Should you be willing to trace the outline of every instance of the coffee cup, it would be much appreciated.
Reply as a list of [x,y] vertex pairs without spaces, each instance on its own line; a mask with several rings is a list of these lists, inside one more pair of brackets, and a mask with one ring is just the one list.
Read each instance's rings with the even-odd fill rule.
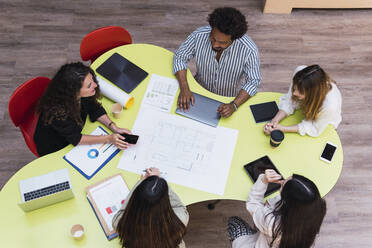
[[112,105],[111,110],[114,117],[114,118],[119,119],[121,117],[123,110],[123,108],[121,104],[117,103],[116,103]]
[[74,224],[76,225],[73,225],[70,231],[72,237],[76,240],[81,240],[84,236],[84,228],[83,226],[79,224]]
[[284,133],[280,130],[275,130],[271,132],[270,141],[270,145],[274,148],[279,146],[283,140],[284,138]]

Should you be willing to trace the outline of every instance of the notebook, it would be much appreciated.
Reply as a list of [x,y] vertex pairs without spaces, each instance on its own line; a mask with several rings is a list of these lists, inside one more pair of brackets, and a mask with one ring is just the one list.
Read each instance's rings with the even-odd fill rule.
[[279,110],[277,105],[275,101],[270,101],[272,102],[267,102],[258,104],[250,105],[250,107],[256,123],[265,122],[265,121],[269,121],[276,115]]
[[74,196],[67,168],[55,171],[42,175],[26,179],[19,182],[20,194],[21,194],[22,202],[18,204],[23,211],[27,212],[41,208],[50,205],[73,198]]
[[[276,171],[277,173],[281,175],[279,171],[272,162],[268,156],[264,156],[260,158],[249,163],[245,165],[244,166],[245,171],[246,171],[253,182],[256,182],[260,174],[264,174],[266,169],[272,169]],[[265,193],[265,197],[271,194],[280,189],[281,185],[276,183],[269,183],[268,187]]]
[[176,111],[177,114],[187,117],[205,124],[215,127],[217,126],[221,116],[220,115],[217,111],[218,107],[223,103],[196,93],[193,93],[194,99],[194,105],[190,105],[190,109],[185,111],[183,109],[177,108]]
[[110,240],[118,236],[113,228],[112,223],[113,218],[115,215],[121,208],[130,192],[125,181],[121,174],[116,174],[86,188],[87,198],[106,236],[108,240]]
[[[120,150],[114,144],[108,143],[102,144],[78,145],[68,152],[63,158],[86,178],[89,180],[113,158]],[[106,135],[108,134],[102,127],[98,126],[90,135]]]
[[96,70],[99,74],[107,79],[129,94],[135,88],[147,77],[148,73],[122,56],[117,53],[112,54],[106,61],[99,66]]

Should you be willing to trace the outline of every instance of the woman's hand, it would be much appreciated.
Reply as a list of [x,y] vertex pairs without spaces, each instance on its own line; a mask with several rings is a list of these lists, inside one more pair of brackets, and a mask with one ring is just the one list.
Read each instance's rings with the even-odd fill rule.
[[268,123],[264,126],[264,132],[266,135],[270,135],[272,131],[276,130],[280,130],[280,131],[284,132],[286,131],[284,127],[284,126],[281,125],[276,122],[270,121],[272,122]]
[[264,176],[262,178],[262,182],[266,184],[271,183],[276,183],[281,184],[282,179],[283,179],[281,175],[279,175],[276,171],[271,169],[266,169],[265,172]]
[[114,144],[115,146],[121,150],[123,150],[127,148],[129,143],[125,142],[125,138],[119,134],[115,133],[110,135],[109,134],[110,139],[110,143]]
[[123,133],[132,134],[130,130],[125,128],[121,128],[119,127],[114,123],[112,123],[111,127],[110,127],[113,132],[116,133],[121,134]]
[[266,124],[265,125],[263,130],[266,135],[270,135],[271,133],[274,129],[274,126],[271,122]]
[[116,127],[115,131],[113,132],[121,134],[124,133],[128,134],[132,134],[130,130],[125,128]]
[[149,168],[145,170],[146,174],[145,175],[141,175],[141,179],[145,179],[150,176],[160,176],[160,170],[158,168],[152,167],[150,168]]

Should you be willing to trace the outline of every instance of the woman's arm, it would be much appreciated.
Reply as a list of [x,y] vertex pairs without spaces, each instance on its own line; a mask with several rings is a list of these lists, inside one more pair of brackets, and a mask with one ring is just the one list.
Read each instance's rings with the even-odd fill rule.
[[274,130],[277,129],[282,131],[283,132],[289,132],[298,133],[299,131],[299,126],[298,124],[290,126],[285,126],[278,124]]
[[251,215],[253,219],[255,225],[259,231],[267,235],[271,236],[272,224],[273,220],[270,216],[266,217],[267,215],[271,214],[269,207],[265,207],[263,201],[266,190],[269,182],[273,182],[278,183],[281,178],[281,176],[277,174],[274,170],[265,170],[265,174],[261,174],[253,186],[247,200],[246,204],[246,208]]
[[98,136],[94,135],[82,135],[79,143],[77,144],[80,145],[93,144],[110,143],[114,144],[116,147],[122,150],[126,149],[128,147],[128,143],[124,141],[125,139],[124,137],[119,134],[115,133],[114,134],[108,135],[102,135]]
[[104,125],[108,128],[115,133],[120,133],[118,134],[124,133],[131,134],[131,132],[130,130],[125,128],[121,128],[117,126],[116,125],[108,116],[109,115],[105,114],[101,116],[96,120],[98,121]]
[[269,135],[273,130],[277,129],[278,123],[287,116],[287,113],[285,111],[281,110],[278,111],[278,112],[272,120],[264,126],[264,130],[265,134]]

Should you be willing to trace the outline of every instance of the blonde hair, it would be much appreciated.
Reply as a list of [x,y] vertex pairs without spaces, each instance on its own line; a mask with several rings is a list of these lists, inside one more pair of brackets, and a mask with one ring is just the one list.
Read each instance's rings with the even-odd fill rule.
[[[293,78],[292,95],[292,100],[299,102],[304,115],[306,120],[316,120],[323,104],[325,98],[327,94],[332,87],[331,82],[334,82],[324,70],[318,65],[311,65],[299,71],[295,74]],[[305,96],[303,100],[299,100],[293,93],[295,89]]]

